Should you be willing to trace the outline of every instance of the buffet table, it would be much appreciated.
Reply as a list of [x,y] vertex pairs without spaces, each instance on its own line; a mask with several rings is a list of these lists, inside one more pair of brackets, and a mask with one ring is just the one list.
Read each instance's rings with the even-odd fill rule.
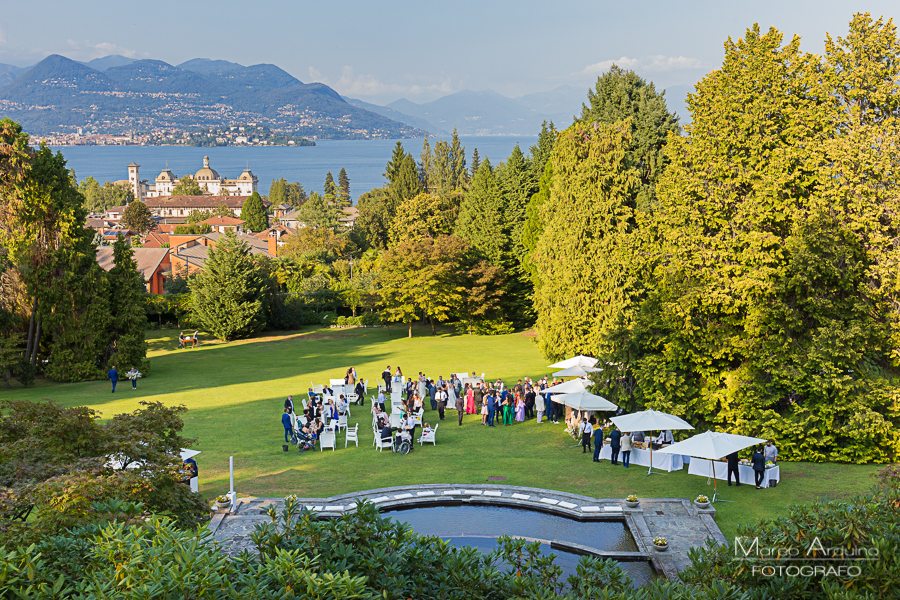
[[[654,451],[652,454],[652,467],[658,469],[666,471],[674,471],[683,469],[684,462],[681,455],[670,454]],[[631,452],[629,464],[634,465],[649,467],[651,454],[650,450],[638,449],[634,448]],[[611,446],[605,443],[600,453],[600,459],[611,460]],[[619,456],[619,461],[622,462],[622,454],[620,451]]]
[[[705,459],[697,459],[690,462],[688,474],[711,477],[713,471],[715,479],[722,480],[727,480],[727,462],[713,461]],[[738,469],[741,484],[755,485],[755,473],[751,466],[739,465]],[[769,481],[779,482],[780,478],[780,469],[777,465],[764,471],[764,476],[761,487],[765,488],[769,487]],[[713,468],[711,473],[710,464]]]

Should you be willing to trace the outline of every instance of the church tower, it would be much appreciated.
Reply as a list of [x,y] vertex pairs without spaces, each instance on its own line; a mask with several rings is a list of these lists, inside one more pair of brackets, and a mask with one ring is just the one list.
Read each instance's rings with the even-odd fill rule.
[[139,175],[139,165],[134,162],[128,165],[129,181],[135,200],[142,200],[141,193],[141,189]]

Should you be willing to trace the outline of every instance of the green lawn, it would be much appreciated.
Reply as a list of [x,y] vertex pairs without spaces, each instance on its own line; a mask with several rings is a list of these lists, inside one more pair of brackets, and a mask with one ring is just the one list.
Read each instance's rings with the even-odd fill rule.
[[[495,337],[432,335],[424,328],[414,330],[415,337],[409,340],[403,327],[369,329],[313,329],[229,343],[206,340],[199,349],[177,350],[177,330],[150,333],[152,376],[141,380],[135,393],[127,380],[111,395],[109,382],[62,384],[39,382],[34,388],[5,390],[2,396],[35,400],[50,398],[65,406],[88,405],[107,416],[136,409],[140,399],[187,405],[185,433],[198,438],[201,491],[209,497],[228,490],[228,456],[235,456],[235,488],[244,495],[278,496],[290,493],[319,497],[379,487],[425,483],[486,484],[488,476],[503,476],[510,485],[535,486],[605,498],[621,498],[632,492],[642,497],[694,497],[699,493],[712,494],[704,478],[681,472],[645,477],[646,469],[614,467],[607,461],[595,464],[576,447],[561,425],[527,423],[490,429],[480,426],[480,416],[468,415],[462,428],[456,425],[456,411],[450,411],[437,436],[437,446],[422,448],[405,457],[372,449],[371,417],[368,408],[357,409],[349,423],[360,422],[360,447],[299,454],[282,452],[283,432],[280,420],[286,395],[304,396],[311,380],[319,383],[342,376],[350,365],[374,388],[383,367],[400,365],[406,375],[448,376],[452,372],[483,372],[492,380],[500,377],[509,383],[520,377],[545,375],[549,370],[532,339],[520,333]],[[781,465],[783,482],[775,489],[757,490],[752,486],[724,487],[725,497],[734,503],[717,503],[717,521],[727,537],[734,536],[736,524],[784,514],[790,504],[807,502],[826,496],[838,500],[869,489],[876,466],[788,463]],[[438,413],[427,410],[425,420],[434,423]],[[119,365],[123,373],[131,365]]]

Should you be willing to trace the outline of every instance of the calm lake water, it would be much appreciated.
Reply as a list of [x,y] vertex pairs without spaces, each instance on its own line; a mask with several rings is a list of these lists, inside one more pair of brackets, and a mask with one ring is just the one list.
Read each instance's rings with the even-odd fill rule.
[[[371,140],[317,141],[316,147],[218,147],[214,148],[133,146],[93,146],[56,148],[66,157],[69,167],[74,169],[79,182],[91,175],[101,183],[127,179],[127,165],[133,161],[140,165],[140,177],[151,182],[167,165],[177,176],[198,171],[202,166],[202,158],[209,155],[211,166],[223,177],[236,178],[248,164],[259,179],[260,194],[267,194],[272,180],[283,177],[289,181],[299,181],[307,192],[322,190],[327,171],[331,171],[336,181],[341,167],[346,168],[351,184],[351,194],[354,200],[369,190],[384,185],[384,171],[397,140]],[[517,142],[525,153],[537,142],[537,136],[486,136],[482,137],[461,137],[470,164],[473,151],[476,147],[482,160],[488,156],[493,164],[505,161]],[[418,159],[421,151],[422,139],[402,140],[405,149]],[[438,138],[431,138],[432,147]]]

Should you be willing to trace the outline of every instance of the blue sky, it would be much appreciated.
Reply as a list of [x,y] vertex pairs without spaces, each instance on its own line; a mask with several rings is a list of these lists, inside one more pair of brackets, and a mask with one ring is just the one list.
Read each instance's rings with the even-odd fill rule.
[[860,2],[852,0],[721,2],[490,1],[437,2],[332,0],[321,2],[272,0],[198,2],[186,1],[124,2],[104,0],[0,0],[0,62],[26,67],[53,52],[84,61],[110,54],[159,59],[175,64],[197,57],[223,59],[243,64],[274,63],[305,82],[322,81],[345,95],[383,104],[404,96],[419,103],[465,89],[491,89],[509,96],[546,91],[565,84],[587,88],[614,60],[665,87],[690,85],[721,62],[724,40],[739,37],[754,23],[803,37],[805,51],[821,52],[826,33],[844,35],[853,12],[871,12],[874,16],[897,17],[899,2],[880,1]]

